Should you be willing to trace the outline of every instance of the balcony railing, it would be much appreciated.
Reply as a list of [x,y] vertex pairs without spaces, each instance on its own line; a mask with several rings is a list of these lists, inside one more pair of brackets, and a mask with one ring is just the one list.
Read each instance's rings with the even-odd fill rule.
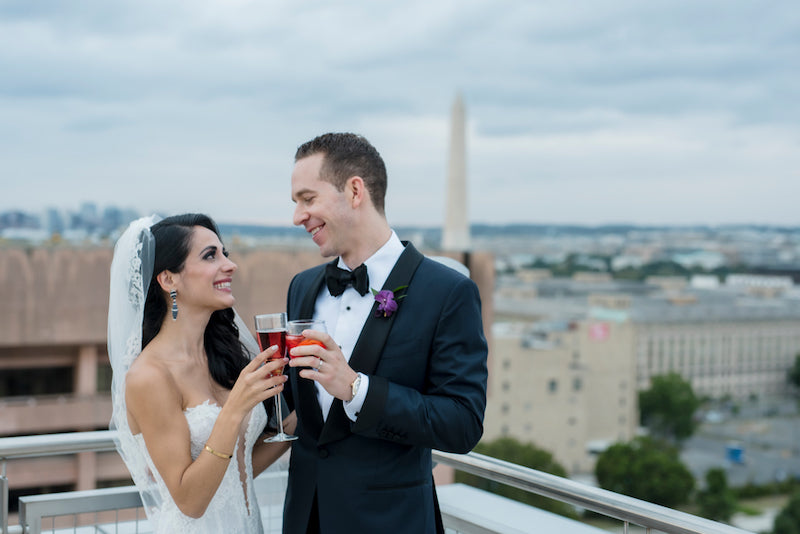
[[[475,453],[460,455],[434,451],[434,461],[491,480],[516,487],[613,518],[622,522],[624,532],[628,532],[629,525],[637,525],[646,529],[671,534],[747,534],[744,530],[636,499]],[[84,452],[114,450],[113,431],[99,431],[4,438],[0,438],[0,461],[2,468],[0,475],[0,488],[2,492],[2,534],[38,534],[41,530],[41,518],[66,514],[75,515],[90,512],[136,508],[140,505],[139,497],[134,487],[94,490],[86,492],[72,492],[20,498],[20,525],[8,525],[8,482],[5,469],[6,460],[13,458]],[[445,527],[463,532],[493,532],[477,526],[473,529],[458,517],[451,517],[444,513]]]

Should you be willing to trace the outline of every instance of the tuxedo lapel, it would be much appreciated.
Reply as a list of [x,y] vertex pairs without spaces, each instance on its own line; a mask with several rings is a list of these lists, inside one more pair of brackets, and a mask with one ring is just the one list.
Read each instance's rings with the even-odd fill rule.
[[[296,391],[295,402],[303,413],[308,414],[304,420],[309,432],[314,438],[318,438],[322,430],[324,421],[317,397],[317,393],[314,381],[299,377],[299,368],[292,368],[295,375]],[[324,269],[321,269],[319,274],[315,277],[306,292],[301,303],[298,319],[312,319],[318,294],[324,282]]]
[[[402,305],[391,317],[376,316],[377,301],[373,307],[357,341],[349,362],[350,367],[356,371],[366,374],[373,374],[376,368],[397,313],[402,313]],[[409,285],[412,278],[423,257],[410,242],[404,242],[405,248],[388,277],[382,289],[387,290],[393,290],[399,287]],[[334,399],[317,444],[321,445],[346,437],[349,432],[350,421],[344,411],[341,399]]]
[[[386,340],[397,315],[402,309],[402,301],[401,299],[399,310],[389,317],[376,316],[377,301],[374,305],[356,344],[349,362],[350,366],[358,372],[370,374],[375,371]],[[394,267],[382,288],[384,290],[393,290],[399,287],[409,285],[414,274],[423,257],[412,244],[407,242],[406,247]]]

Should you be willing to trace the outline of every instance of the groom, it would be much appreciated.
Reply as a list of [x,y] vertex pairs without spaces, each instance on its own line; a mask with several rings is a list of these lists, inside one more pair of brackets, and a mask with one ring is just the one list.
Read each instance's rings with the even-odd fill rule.
[[306,335],[324,343],[293,348],[285,394],[290,407],[296,410],[298,442],[293,443],[283,525],[283,533],[430,533],[443,531],[432,476],[431,449],[460,453],[471,451],[482,435],[487,383],[487,346],[483,333],[478,286],[458,272],[424,257],[409,243],[401,243],[385,219],[384,203],[387,181],[384,163],[376,149],[363,137],[347,133],[332,133],[319,136],[298,148],[291,180],[292,199],[296,204],[293,223],[304,227],[325,257],[335,258],[330,262],[300,273],[293,278],[288,293],[289,319],[324,319],[328,334],[309,330]]

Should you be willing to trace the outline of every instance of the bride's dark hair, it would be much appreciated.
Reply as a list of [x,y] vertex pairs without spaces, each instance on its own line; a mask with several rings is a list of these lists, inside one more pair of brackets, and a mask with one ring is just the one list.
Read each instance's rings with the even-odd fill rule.
[[[194,227],[201,226],[211,230],[219,237],[219,230],[211,218],[202,214],[183,214],[165,218],[152,226],[151,231],[155,239],[155,253],[153,275],[150,282],[145,304],[142,326],[142,349],[158,334],[168,310],[167,298],[157,280],[157,275],[165,270],[178,273],[183,270],[185,261],[188,256]],[[204,342],[210,374],[216,382],[230,390],[241,372],[249,362],[246,350],[239,340],[239,331],[235,321],[235,315],[232,307],[213,312],[204,333]]]

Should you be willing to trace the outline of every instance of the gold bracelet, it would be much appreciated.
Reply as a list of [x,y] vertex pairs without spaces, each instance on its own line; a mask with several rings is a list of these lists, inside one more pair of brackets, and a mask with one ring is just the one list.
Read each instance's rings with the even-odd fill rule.
[[232,454],[227,454],[216,451],[206,444],[204,448],[204,450],[208,452],[217,457],[228,460],[232,458]]

